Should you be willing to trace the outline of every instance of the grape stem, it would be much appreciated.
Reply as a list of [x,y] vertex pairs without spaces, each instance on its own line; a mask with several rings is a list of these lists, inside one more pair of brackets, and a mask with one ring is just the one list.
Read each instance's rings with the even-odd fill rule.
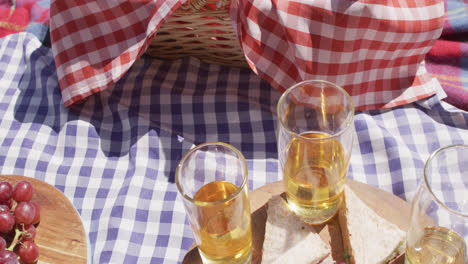
[[15,228],[15,236],[12,243],[11,244],[7,249],[8,250],[13,251],[15,247],[19,242],[19,238],[20,236],[23,232],[21,231],[17,228]]

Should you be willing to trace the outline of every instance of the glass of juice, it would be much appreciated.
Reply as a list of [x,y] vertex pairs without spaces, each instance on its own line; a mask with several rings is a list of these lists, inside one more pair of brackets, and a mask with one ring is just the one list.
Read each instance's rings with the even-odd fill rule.
[[179,191],[182,196],[186,212],[194,234],[203,263],[208,264],[237,264],[250,263],[251,259],[252,245],[251,219],[248,182],[248,169],[243,155],[235,148],[228,144],[217,142],[200,144],[189,151],[180,161],[176,170],[176,183]]
[[306,223],[319,224],[326,222],[335,215],[340,205],[353,144],[354,125],[353,121],[354,115],[354,108],[351,98],[345,90],[330,82],[318,80],[310,80],[296,84],[285,91],[280,98],[277,107],[278,123],[278,132],[277,136],[279,161],[280,168],[283,174],[283,180],[289,207]]
[[424,173],[424,178],[421,182],[412,203],[410,227],[407,234],[405,264],[461,264],[468,263],[466,244],[468,237],[468,145],[451,145],[437,149],[430,157],[425,164]]

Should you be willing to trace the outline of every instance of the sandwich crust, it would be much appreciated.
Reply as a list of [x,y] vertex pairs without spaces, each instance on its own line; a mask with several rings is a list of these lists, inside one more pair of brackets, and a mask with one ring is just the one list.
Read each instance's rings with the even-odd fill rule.
[[[344,203],[339,211],[339,221],[345,248],[350,256],[351,264],[374,264],[389,263],[389,257],[397,251],[402,249],[401,242],[405,240],[406,233],[392,223],[383,218],[377,214],[370,208],[347,186],[345,186],[344,195]],[[395,255],[398,256],[399,252]]]
[[304,223],[290,210],[282,197],[278,195],[271,198],[268,203],[267,216],[267,220],[265,228],[265,237],[263,245],[262,263],[281,264],[305,264],[334,263],[326,261],[330,255],[330,250],[328,246],[315,231],[313,227]]

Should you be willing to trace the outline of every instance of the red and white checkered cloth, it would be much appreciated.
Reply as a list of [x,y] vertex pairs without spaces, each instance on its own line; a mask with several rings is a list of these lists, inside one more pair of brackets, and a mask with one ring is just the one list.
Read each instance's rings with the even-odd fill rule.
[[[423,63],[425,56],[441,33],[444,21],[444,6],[442,0],[420,0],[414,1],[384,0],[234,0],[231,6],[231,17],[247,60],[253,70],[275,88],[282,90],[300,81],[308,79],[324,79],[344,87],[352,97],[357,110],[363,110],[392,107],[427,97],[435,93],[438,83],[428,75]],[[57,71],[64,102],[68,106],[81,100],[91,94],[104,89],[119,79],[146,49],[156,31],[164,21],[185,0],[158,0],[148,1],[109,0],[83,1],[59,0],[51,2],[51,36]]]
[[50,26],[52,49],[57,69],[57,73],[64,103],[67,107],[81,101],[88,96],[106,88],[118,80],[146,50],[158,28],[185,0],[84,0],[80,1],[70,0],[52,0],[51,5],[51,15]]
[[340,85],[351,95],[357,110],[362,110],[392,107],[408,103],[434,94],[438,85],[427,73],[423,63],[425,56],[441,33],[444,20],[444,6],[441,0],[424,0],[411,1],[389,0],[326,0],[298,0],[294,1],[274,0],[239,0],[237,4],[231,5],[231,17],[237,27],[238,36],[249,65],[257,74],[279,90],[283,90],[302,80],[311,79],[323,79]]

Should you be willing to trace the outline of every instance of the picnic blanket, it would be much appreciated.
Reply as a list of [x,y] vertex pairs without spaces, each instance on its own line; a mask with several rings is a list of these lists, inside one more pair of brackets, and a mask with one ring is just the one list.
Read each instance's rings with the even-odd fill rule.
[[[35,35],[25,32],[10,34],[0,38],[0,150],[0,174],[18,174],[42,180],[60,189],[72,202],[79,212],[89,239],[91,260],[95,263],[180,263],[193,241],[193,235],[174,181],[174,171],[182,155],[195,145],[209,141],[222,141],[231,144],[245,155],[249,169],[249,185],[251,190],[281,179],[277,159],[275,106],[280,94],[251,70],[204,64],[192,57],[173,61],[161,61],[143,55],[109,88],[89,96],[82,104],[64,107],[53,51],[42,45]],[[388,109],[358,111],[355,117],[355,139],[348,177],[386,190],[410,201],[422,176],[424,163],[436,148],[450,144],[468,144],[468,116],[463,95],[466,88],[467,55],[464,40],[466,33],[466,1],[443,1],[450,11],[462,6],[458,11],[448,12],[442,36],[444,43],[438,40],[426,58],[426,67],[429,73],[441,83],[445,91],[437,90],[435,95],[409,104]],[[450,42],[458,49],[447,48]],[[457,108],[444,102],[457,103]]]
[[[462,109],[468,109],[467,77],[468,63],[467,47],[468,25],[468,2],[461,0],[444,0],[445,14],[445,22],[441,37],[427,55],[425,67],[432,77],[436,78],[447,93],[446,101]],[[49,21],[49,0],[18,0],[16,4],[16,10],[12,4],[16,1],[6,1],[0,2],[0,12],[11,14],[11,16],[4,15],[5,19],[14,21],[14,25],[0,21],[0,32],[4,35],[24,30],[35,33],[41,41],[46,34]],[[81,41],[87,41],[91,39],[100,46],[107,45],[109,40],[105,41],[97,35],[107,32],[106,26],[116,27],[115,21],[104,24],[111,14],[106,12],[107,18],[99,18],[83,23],[77,20],[88,12],[98,12],[99,8],[95,9],[81,9],[73,9],[66,21],[75,21],[69,30],[76,30],[78,26],[86,29],[91,25],[99,23],[99,27],[91,32],[85,31],[79,36],[73,37],[75,42],[85,35]],[[147,21],[140,25],[135,26],[131,29],[147,35],[156,34],[156,29],[170,13],[178,7],[180,3],[174,3],[174,7],[169,3],[163,3],[156,1],[143,1],[139,7],[139,12],[144,12],[141,10],[145,4],[147,9],[152,9],[153,19],[161,19],[161,23],[157,24],[155,28],[149,27]],[[138,57],[143,53],[144,44],[139,52],[136,52],[136,59],[128,61],[128,65],[117,67],[109,73],[109,69],[113,67],[108,60],[93,70],[99,70],[100,66],[107,77],[116,80],[121,76],[119,74],[125,72]],[[77,102],[84,98],[88,95],[106,88],[106,84],[96,89],[87,87],[79,89]],[[62,9],[67,9],[63,2],[53,2],[53,12],[58,12]],[[117,56],[116,50],[126,49],[125,43],[117,47],[111,47],[108,56]],[[117,30],[117,36],[121,38],[129,38],[128,32]],[[126,6],[122,6],[125,10],[137,8],[128,2]],[[88,6],[93,7],[93,1],[84,1],[82,7]],[[119,64],[126,62],[127,55],[123,55],[124,60],[115,61]],[[62,85],[62,89],[68,90],[67,85]],[[84,16],[88,19],[94,16]],[[270,79],[265,74],[263,78]],[[146,44],[151,37],[147,37]],[[84,78],[85,74],[77,79]],[[127,48],[136,43],[131,43]],[[123,27],[117,25],[117,29]],[[430,87],[432,93],[434,88]],[[68,100],[66,95],[64,101]],[[370,1],[360,1],[365,3]],[[118,6],[116,1],[114,6]],[[76,20],[72,18],[78,16]],[[102,33],[100,28],[104,28]],[[372,96],[367,95],[367,99]],[[254,69],[258,66],[253,65]]]
[[[193,241],[193,234],[174,180],[175,169],[182,155],[195,145],[211,141],[221,141],[231,144],[245,155],[249,171],[249,187],[254,190],[268,183],[280,180],[276,140],[276,105],[280,93],[250,70],[204,64],[192,57],[173,61],[163,61],[143,56],[111,88],[90,96],[83,104],[66,108],[63,103],[52,52],[29,33],[18,33],[0,39],[0,100],[0,174],[17,174],[40,179],[60,189],[78,210],[89,238],[91,252],[89,256],[95,263],[180,263]],[[438,95],[396,108],[356,112],[355,118],[355,137],[348,174],[349,178],[375,186],[409,200],[414,196],[418,182],[422,179],[424,163],[433,151],[448,144],[468,144],[468,113],[443,102]],[[452,188],[463,186],[446,184]]]
[[426,67],[430,74],[437,79],[444,89],[447,94],[446,101],[462,109],[468,110],[468,18],[468,1],[454,0],[445,1],[446,11],[446,19],[441,37],[428,54],[426,58]]

